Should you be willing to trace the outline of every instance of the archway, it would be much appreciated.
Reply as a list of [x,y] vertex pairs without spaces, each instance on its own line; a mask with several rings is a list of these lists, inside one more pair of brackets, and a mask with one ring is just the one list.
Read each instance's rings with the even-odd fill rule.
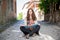
[[[44,20],[44,14],[43,14],[43,10],[40,10],[38,5],[39,5],[40,1],[39,0],[24,0],[22,1],[22,0],[17,0],[17,17],[19,19],[20,18],[21,19],[20,17],[23,15],[23,20],[26,16],[27,11],[29,8],[32,8],[34,10],[38,20],[40,21],[40,20]],[[21,15],[20,14],[21,14]],[[20,16],[19,15],[20,15]],[[19,17],[18,16],[19,16]]]

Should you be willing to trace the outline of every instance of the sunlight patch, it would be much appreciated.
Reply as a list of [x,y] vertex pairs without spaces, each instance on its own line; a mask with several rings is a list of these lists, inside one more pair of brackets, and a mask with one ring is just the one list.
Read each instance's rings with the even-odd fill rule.
[[12,32],[22,32],[19,30],[12,30]]
[[56,40],[54,39],[50,36],[45,34],[40,33],[40,36],[37,35],[33,37],[29,37],[29,39],[24,38],[26,37],[22,37],[23,34],[18,37],[23,39],[23,40],[27,39],[26,40]]

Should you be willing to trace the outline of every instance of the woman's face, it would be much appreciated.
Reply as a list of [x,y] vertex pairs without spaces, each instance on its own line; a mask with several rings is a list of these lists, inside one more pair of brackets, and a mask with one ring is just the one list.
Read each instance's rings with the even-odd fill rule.
[[31,15],[32,14],[32,10],[29,10],[29,14]]

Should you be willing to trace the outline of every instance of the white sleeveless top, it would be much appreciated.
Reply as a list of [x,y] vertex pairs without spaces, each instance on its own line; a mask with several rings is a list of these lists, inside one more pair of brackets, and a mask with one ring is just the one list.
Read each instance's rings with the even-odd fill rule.
[[[28,20],[24,19],[24,25],[27,25],[27,21]],[[33,25],[37,24],[40,25],[37,21],[38,20],[34,21],[34,24]]]

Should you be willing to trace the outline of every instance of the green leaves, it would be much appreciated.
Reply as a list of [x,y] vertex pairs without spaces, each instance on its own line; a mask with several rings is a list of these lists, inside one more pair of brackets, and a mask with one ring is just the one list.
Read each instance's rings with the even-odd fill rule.
[[49,11],[47,11],[49,7],[49,3],[48,0],[42,0],[40,1],[43,3],[39,4],[39,6],[41,10],[44,9],[44,12],[47,13]]
[[44,12],[47,13],[48,13],[49,8],[50,4],[53,4],[53,2],[56,3],[60,0],[40,0],[40,2],[43,2],[39,4],[39,6],[41,10],[44,9]]
[[21,20],[23,17],[23,13],[22,12],[20,13],[19,14],[17,18],[17,20]]

